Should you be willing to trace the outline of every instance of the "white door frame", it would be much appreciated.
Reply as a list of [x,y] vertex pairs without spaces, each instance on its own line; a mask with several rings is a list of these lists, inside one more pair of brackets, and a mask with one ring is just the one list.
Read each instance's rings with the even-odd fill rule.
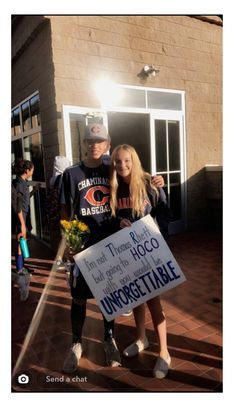
[[[187,219],[186,206],[187,195],[186,176],[186,147],[185,134],[184,117],[182,112],[172,111],[166,111],[161,110],[150,113],[150,133],[151,139],[150,143],[151,167],[152,175],[155,175],[157,171],[156,168],[156,156],[155,133],[155,120],[175,120],[179,121],[180,139],[180,164],[181,196],[181,206],[182,220],[176,221],[171,224],[172,230],[173,233],[182,229],[186,229],[187,224],[186,217]],[[168,195],[170,191],[168,183]]]
[[151,167],[151,173],[156,174],[155,135],[154,119],[173,120],[178,120],[180,125],[180,144],[181,172],[181,189],[182,211],[182,215],[183,219],[173,223],[173,232],[184,230],[187,224],[187,189],[186,180],[187,176],[186,151],[185,113],[185,95],[184,91],[151,88],[147,87],[137,87],[118,85],[120,87],[137,89],[146,91],[146,95],[148,90],[176,93],[181,94],[182,110],[178,111],[173,110],[151,109],[147,108],[147,95],[146,98],[146,108],[122,107],[106,107],[106,109],[98,108],[81,107],[69,105],[62,105],[62,112],[64,127],[65,155],[73,163],[72,154],[70,120],[70,114],[79,114],[83,115],[90,114],[97,114],[103,117],[103,123],[108,128],[107,112],[126,112],[142,114],[150,114],[150,145]]

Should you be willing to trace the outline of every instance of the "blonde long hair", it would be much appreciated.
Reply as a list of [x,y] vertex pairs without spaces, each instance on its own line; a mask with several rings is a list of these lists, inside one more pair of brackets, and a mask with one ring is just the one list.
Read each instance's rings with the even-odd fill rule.
[[144,202],[147,197],[147,192],[146,188],[148,184],[157,191],[157,189],[152,186],[150,182],[151,180],[151,175],[143,170],[140,160],[137,153],[131,145],[123,144],[116,147],[113,151],[111,155],[111,163],[110,186],[110,204],[112,216],[116,216],[116,210],[118,205],[117,194],[119,184],[121,179],[119,177],[116,170],[116,160],[117,154],[120,150],[124,150],[129,152],[131,156],[132,161],[132,165],[131,176],[129,187],[130,197],[132,201],[132,213],[133,217],[136,215],[141,218],[144,214]]

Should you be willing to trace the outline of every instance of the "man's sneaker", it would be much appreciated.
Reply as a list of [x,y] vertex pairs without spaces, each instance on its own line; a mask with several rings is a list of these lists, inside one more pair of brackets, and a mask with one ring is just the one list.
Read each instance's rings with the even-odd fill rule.
[[149,343],[147,338],[145,337],[144,343],[141,339],[135,341],[135,342],[130,345],[123,351],[123,355],[130,358],[135,356],[140,352],[149,347]]
[[132,310],[129,310],[127,311],[123,313],[122,312],[122,316],[128,317],[126,316],[131,316],[133,312]]
[[165,360],[159,356],[157,360],[155,366],[153,370],[153,376],[156,378],[161,379],[165,378],[168,372],[171,362],[171,358],[169,354],[168,355]]
[[81,357],[82,353],[82,347],[81,343],[73,343],[64,362],[63,367],[63,372],[68,374],[71,373],[75,372],[77,368],[79,365],[79,361]]
[[56,261],[56,270],[59,271],[64,271],[66,270],[65,263],[60,256],[59,256],[57,260]]
[[121,366],[121,359],[120,354],[115,341],[114,338],[108,338],[108,339],[104,341],[104,349],[106,356],[106,361],[108,366],[115,367]]

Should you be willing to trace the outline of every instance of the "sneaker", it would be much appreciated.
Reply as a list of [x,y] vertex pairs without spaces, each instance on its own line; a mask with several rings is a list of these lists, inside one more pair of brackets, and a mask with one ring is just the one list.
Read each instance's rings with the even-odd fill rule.
[[127,317],[127,316],[131,316],[133,312],[132,310],[128,310],[127,312],[122,313],[122,316]]
[[33,276],[27,272],[26,269],[22,269],[18,274],[17,281],[18,287],[19,285],[20,299],[21,301],[25,301],[28,299],[29,293],[30,278]]
[[73,343],[65,360],[63,366],[63,372],[69,374],[75,372],[77,368],[79,365],[79,361],[81,357],[82,353],[82,344],[80,343]]
[[56,270],[59,271],[66,271],[65,263],[61,258],[60,256],[56,261]]
[[115,341],[114,338],[108,338],[108,339],[104,341],[104,349],[106,356],[106,361],[108,366],[115,367],[121,366],[121,359],[120,354]]
[[126,348],[123,352],[123,355],[126,357],[133,357],[137,355],[140,352],[149,347],[149,343],[147,338],[145,336],[145,338],[144,342],[139,339],[140,340],[137,340]]
[[156,378],[161,379],[165,378],[168,372],[171,362],[171,358],[169,354],[168,355],[166,359],[159,357],[158,358],[155,365],[155,366],[153,370],[153,376]]
[[61,266],[56,266],[56,271],[59,272],[65,272],[66,270],[65,271],[65,266],[63,265]]
[[29,273],[27,268],[24,267],[18,271],[16,272],[20,275],[25,275]]

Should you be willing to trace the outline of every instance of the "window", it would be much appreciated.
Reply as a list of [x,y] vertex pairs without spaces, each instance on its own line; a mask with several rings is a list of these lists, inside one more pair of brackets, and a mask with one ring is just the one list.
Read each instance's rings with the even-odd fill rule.
[[116,105],[116,106],[129,107],[141,108],[145,108],[145,91],[136,89],[125,88],[124,86],[121,91],[121,95]]
[[31,119],[30,115],[29,100],[21,105],[22,117],[23,131],[25,131],[31,129]]
[[11,114],[11,135],[14,136],[15,135],[14,128],[14,120],[13,111]]
[[169,167],[170,171],[173,171],[180,170],[180,143],[179,126],[179,122],[177,121],[170,121],[169,119],[168,124],[168,130],[169,150]]
[[13,141],[11,145],[11,161],[13,164],[15,160],[16,161],[22,159],[23,156],[22,151],[22,139],[18,139],[14,141]]
[[20,135],[22,132],[26,132],[32,129],[38,129],[40,125],[40,114],[39,93],[31,97],[25,101],[21,103],[21,105],[16,107],[12,110],[11,117],[11,131],[12,137]]
[[38,128],[40,125],[40,113],[39,94],[35,94],[26,100],[16,107],[13,108],[11,115],[11,128],[12,136],[16,136],[20,134],[24,131],[24,132],[33,128]]
[[182,94],[157,91],[147,91],[147,96],[148,108],[155,109],[176,110],[181,110],[182,108],[181,95]]
[[35,167],[32,180],[37,181],[44,182],[45,180],[43,158],[43,154],[41,138],[40,121],[40,113],[39,94],[37,93],[25,100],[19,105],[12,110],[11,119],[12,145],[12,162],[22,158],[33,161]]
[[38,132],[26,137],[24,137],[24,153],[23,158],[32,161],[34,165],[33,181],[39,181],[43,182],[44,180],[44,175],[43,156],[41,140],[41,136],[40,132]]
[[180,120],[158,119],[157,114],[154,120],[155,138],[156,172],[162,175],[165,181],[165,189],[167,196],[173,215],[173,221],[182,220],[182,204],[183,198],[181,188],[181,161],[180,138],[181,133],[180,126]]
[[40,125],[40,121],[39,104],[39,96],[38,94],[34,96],[29,100],[30,104],[31,122],[32,128],[38,127]]
[[156,154],[156,170],[160,172],[167,171],[167,146],[166,135],[167,137],[166,130],[166,124],[165,120],[155,120],[155,134]]
[[17,136],[17,135],[21,134],[22,129],[21,131],[20,116],[20,109],[18,106],[17,108],[13,110],[12,115],[12,134],[13,136]]
[[35,93],[13,108],[11,116],[12,147],[11,156],[11,161],[13,162],[23,158],[32,161],[34,165],[34,172],[32,177],[29,182],[33,181],[32,185],[40,181],[41,186],[31,198],[30,201],[30,213],[32,228],[32,234],[44,239],[46,241],[48,241],[48,227],[46,217],[44,213],[45,200],[46,196],[45,181],[43,158],[43,151],[41,138],[39,93]]
[[[120,85],[116,85],[115,87],[107,88],[100,95],[100,100],[102,105],[106,100],[105,105],[108,106],[109,104],[109,109],[114,107],[147,109],[164,110],[182,111],[183,106],[182,103],[182,95],[181,91],[163,91],[151,88],[144,88],[124,86]],[[117,92],[117,97],[114,96],[114,90],[118,91]]]

